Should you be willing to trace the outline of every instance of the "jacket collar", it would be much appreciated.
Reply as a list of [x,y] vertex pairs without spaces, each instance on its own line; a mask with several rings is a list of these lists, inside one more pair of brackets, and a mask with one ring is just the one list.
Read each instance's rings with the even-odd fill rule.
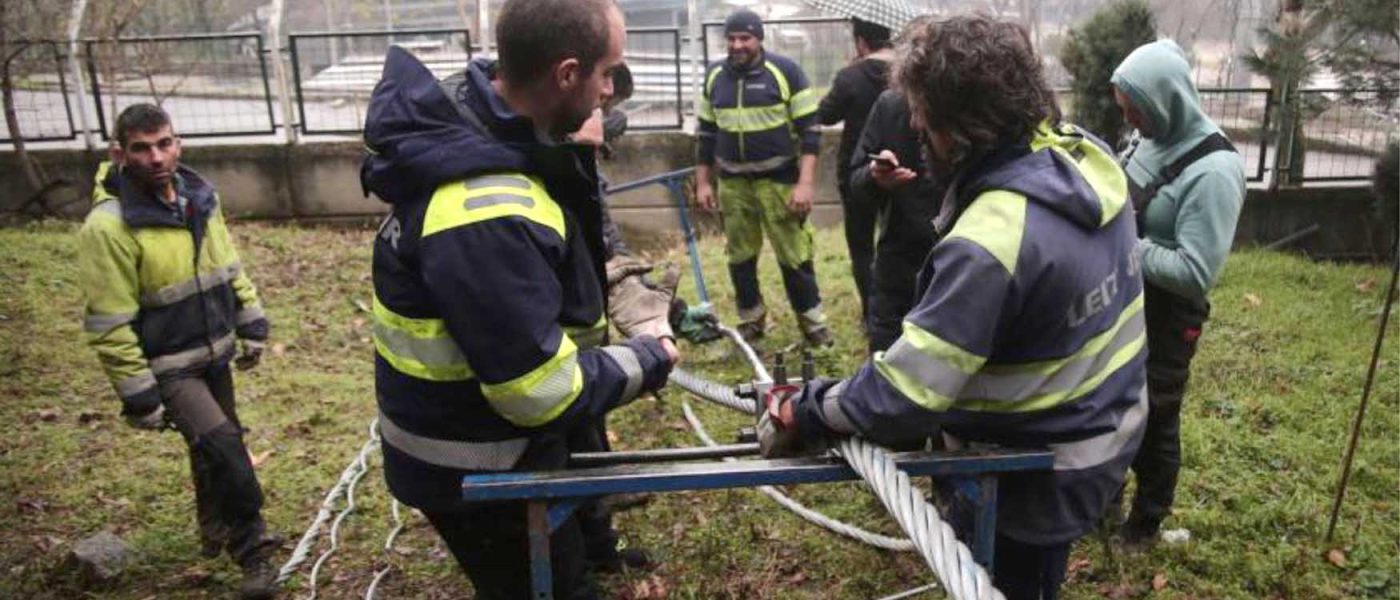
[[179,210],[137,185],[131,179],[124,176],[120,168],[110,168],[102,184],[108,194],[115,197],[121,206],[123,221],[130,228],[155,227],[185,227],[192,222],[201,223],[209,218],[215,207],[215,190],[197,171],[182,164],[177,167],[174,178],[177,195],[185,199],[185,214],[181,215]]

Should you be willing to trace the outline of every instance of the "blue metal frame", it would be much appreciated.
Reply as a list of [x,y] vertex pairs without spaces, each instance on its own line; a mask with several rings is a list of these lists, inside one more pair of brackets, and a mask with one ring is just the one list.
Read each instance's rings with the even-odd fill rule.
[[[646,493],[831,482],[855,480],[860,478],[847,464],[833,456],[793,459],[745,460],[723,463],[639,464],[545,472],[518,472],[464,476],[461,495],[466,502],[519,501],[526,502],[531,571],[532,599],[545,600],[553,598],[549,537],[586,499],[602,495],[639,492]],[[944,478],[955,493],[953,520],[964,539],[971,537],[974,559],[991,569],[996,530],[997,476],[1002,473],[1051,469],[1054,455],[1050,452],[1007,449],[980,449],[938,453],[918,452],[893,454],[899,468],[911,476]]]
[[692,176],[695,168],[689,167],[614,186],[610,185],[607,190],[608,196],[634,190],[648,185],[657,184],[666,187],[676,206],[681,227],[686,243],[701,310],[707,310],[711,307],[702,269],[694,227],[690,219],[684,188],[686,180]]

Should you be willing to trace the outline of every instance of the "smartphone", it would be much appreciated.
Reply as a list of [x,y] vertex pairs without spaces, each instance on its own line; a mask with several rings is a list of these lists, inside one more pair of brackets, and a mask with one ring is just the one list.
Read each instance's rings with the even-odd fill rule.
[[889,158],[879,154],[870,153],[866,156],[871,160],[889,169],[893,169],[897,168],[897,164]]

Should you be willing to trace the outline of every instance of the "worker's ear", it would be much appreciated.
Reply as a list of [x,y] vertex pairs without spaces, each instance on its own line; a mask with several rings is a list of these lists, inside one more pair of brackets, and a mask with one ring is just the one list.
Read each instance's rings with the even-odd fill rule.
[[554,76],[557,88],[563,91],[571,91],[581,85],[583,79],[578,58],[567,58],[556,65],[554,72]]
[[109,148],[109,156],[112,164],[119,169],[124,165],[125,153],[119,144],[114,139]]

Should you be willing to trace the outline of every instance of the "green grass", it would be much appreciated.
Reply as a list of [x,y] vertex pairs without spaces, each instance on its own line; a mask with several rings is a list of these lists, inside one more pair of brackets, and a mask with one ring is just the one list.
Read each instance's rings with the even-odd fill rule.
[[[1196,361],[1184,419],[1185,463],[1175,516],[1166,527],[1190,529],[1193,541],[1129,557],[1112,557],[1097,539],[1077,546],[1067,598],[1296,598],[1400,597],[1397,436],[1400,432],[1395,331],[1387,343],[1337,540],[1329,548],[1321,540],[1339,461],[1370,353],[1386,271],[1372,266],[1318,264],[1282,254],[1248,251],[1234,254],[1213,297],[1215,307]],[[0,449],[0,597],[194,598],[227,596],[239,576],[227,560],[198,559],[187,461],[178,436],[130,431],[117,416],[117,404],[90,351],[82,343],[71,224],[0,230],[0,417],[6,425]],[[258,470],[268,495],[267,518],[274,528],[297,538],[340,473],[362,444],[374,410],[367,316],[369,231],[239,224],[234,234],[274,321],[274,348],[259,370],[237,376],[240,407],[254,455],[271,452]],[[648,547],[664,562],[656,571],[605,578],[608,596],[634,598],[871,598],[932,580],[918,558],[870,549],[809,526],[750,489],[656,495],[649,505],[618,516],[628,543]],[[408,529],[388,556],[380,549],[391,522],[377,454],[356,495],[360,508],[343,526],[343,547],[322,570],[321,598],[361,598],[375,570],[391,563],[396,569],[381,586],[381,598],[452,598],[468,596],[470,588],[420,516],[407,513]],[[818,358],[821,372],[849,373],[863,357],[854,293],[839,232],[820,231],[817,269],[839,344]],[[82,590],[52,573],[72,543],[105,527],[136,545],[141,556],[129,575],[106,590]],[[697,445],[681,414],[682,394],[671,391],[616,412],[609,425],[620,449]],[[876,500],[854,484],[793,487],[796,498],[845,520],[888,534],[896,531]],[[779,349],[799,339],[769,253],[761,266],[774,326],[765,349]],[[725,343],[685,349],[689,369],[735,382],[747,372]],[[710,288],[721,316],[732,322],[734,314],[719,244],[703,244]],[[747,418],[695,403],[714,437],[729,440]],[[309,563],[290,586],[304,596]],[[1324,559],[1334,547],[1346,555],[1343,568]],[[1165,587],[1151,591],[1155,575]]]

